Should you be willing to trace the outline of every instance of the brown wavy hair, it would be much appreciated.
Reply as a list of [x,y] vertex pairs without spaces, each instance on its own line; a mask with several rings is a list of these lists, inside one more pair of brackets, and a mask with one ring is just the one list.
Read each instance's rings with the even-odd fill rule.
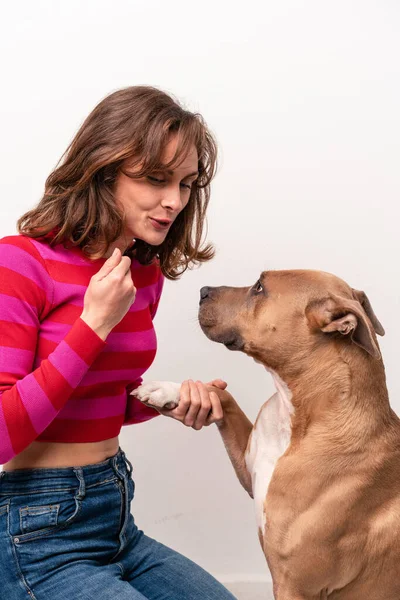
[[[87,257],[94,259],[105,256],[111,243],[118,239],[124,229],[124,216],[114,199],[114,183],[125,159],[131,159],[130,165],[136,168],[135,177],[145,177],[161,169],[170,168],[182,162],[193,143],[198,153],[198,178],[193,185],[188,203],[175,220],[164,242],[158,246],[152,246],[140,240],[124,253],[132,258],[132,252],[141,264],[149,264],[157,257],[164,275],[170,279],[176,279],[188,268],[211,259],[214,255],[213,245],[209,244],[202,247],[202,240],[206,210],[209,202],[211,181],[216,172],[217,146],[215,140],[200,114],[187,111],[172,96],[151,86],[132,86],[117,91],[104,98],[87,117],[53,171],[46,180],[44,194],[37,206],[20,217],[17,222],[18,233],[34,238],[44,238],[51,246],[61,243],[80,247]],[[169,164],[162,164],[162,153],[172,132],[178,135],[178,142],[175,155]]]

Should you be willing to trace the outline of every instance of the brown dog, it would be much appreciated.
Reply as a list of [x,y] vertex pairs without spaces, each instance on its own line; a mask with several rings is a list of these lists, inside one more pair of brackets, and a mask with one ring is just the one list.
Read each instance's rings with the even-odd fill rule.
[[[248,288],[202,288],[199,315],[200,326],[208,337],[232,350],[240,350],[264,365],[273,375],[278,391],[262,408],[253,426],[227,391],[217,390],[223,404],[224,418],[218,427],[239,480],[255,501],[260,541],[272,574],[275,598],[281,600],[400,600],[400,420],[390,408],[383,364],[376,336],[384,332],[364,293],[354,290],[332,274],[313,271],[277,271],[263,273],[256,284]],[[177,405],[180,384],[153,382],[134,391],[144,402],[158,406]]]
[[241,454],[249,428],[248,421],[235,404],[226,407],[223,437],[240,480],[254,497],[258,514],[260,541],[273,577],[275,597],[279,600],[306,600],[327,598],[341,600],[400,600],[400,421],[389,405],[384,368],[376,336],[384,332],[364,293],[352,289],[343,281],[330,274],[312,271],[278,271],[263,273],[256,284],[249,288],[202,288],[199,317],[201,328],[211,340],[225,344],[228,349],[244,351],[272,372],[279,392],[262,407],[246,445],[245,455]]

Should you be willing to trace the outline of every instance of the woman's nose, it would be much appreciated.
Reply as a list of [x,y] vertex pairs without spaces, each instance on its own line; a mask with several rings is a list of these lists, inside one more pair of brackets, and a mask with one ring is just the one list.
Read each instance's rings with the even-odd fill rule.
[[175,212],[180,210],[183,208],[180,188],[170,188],[164,190],[164,193],[162,201],[162,206],[171,210]]

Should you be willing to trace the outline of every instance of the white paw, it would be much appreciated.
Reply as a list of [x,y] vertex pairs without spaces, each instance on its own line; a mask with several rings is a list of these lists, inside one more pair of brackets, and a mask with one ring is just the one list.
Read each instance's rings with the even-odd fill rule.
[[158,408],[164,408],[171,409],[178,406],[179,400],[180,384],[166,381],[154,381],[143,384],[131,392],[131,394],[147,405]]

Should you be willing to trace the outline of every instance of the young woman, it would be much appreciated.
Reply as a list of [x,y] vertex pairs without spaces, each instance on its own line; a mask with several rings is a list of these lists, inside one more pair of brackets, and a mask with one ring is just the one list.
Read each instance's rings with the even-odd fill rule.
[[[157,354],[153,322],[165,278],[176,279],[192,264],[208,261],[213,255],[212,246],[201,247],[204,220],[216,161],[216,145],[201,116],[184,110],[172,97],[156,89],[143,86],[118,90],[99,103],[84,122],[63,157],[63,162],[48,176],[42,201],[18,220],[18,234],[0,239],[0,464],[0,519],[1,591],[7,600],[30,598],[41,600],[81,599],[194,600],[233,599],[232,595],[206,572],[186,558],[143,534],[137,527],[129,510],[134,491],[132,466],[119,446],[118,436],[122,426],[145,421],[159,414],[130,395]],[[197,430],[223,418],[219,397],[201,382],[186,381],[182,386],[179,407],[161,412]],[[214,385],[225,387],[219,379]]]

